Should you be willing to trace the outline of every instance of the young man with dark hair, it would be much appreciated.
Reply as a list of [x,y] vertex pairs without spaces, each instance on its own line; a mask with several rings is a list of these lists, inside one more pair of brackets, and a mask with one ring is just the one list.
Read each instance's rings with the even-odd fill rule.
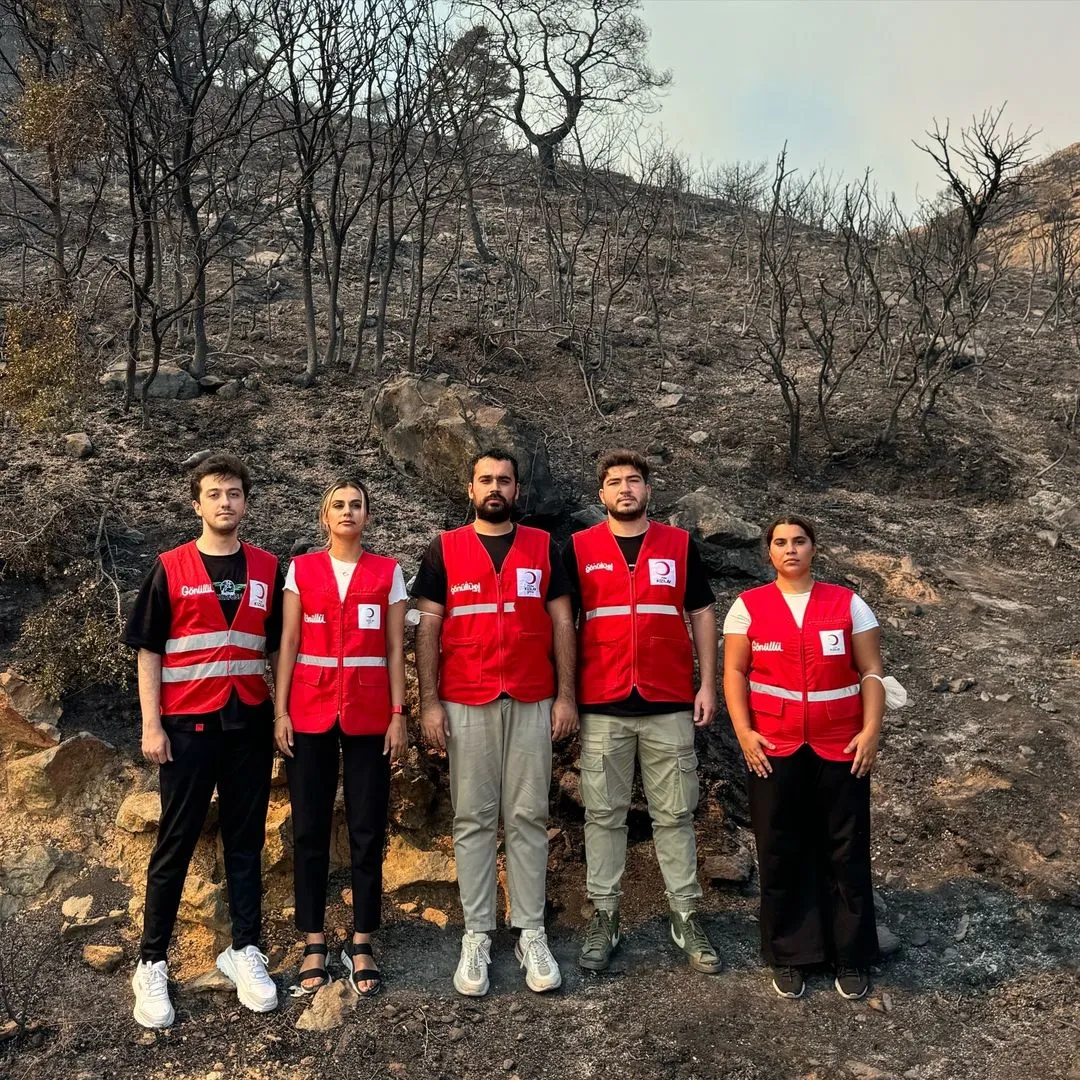
[[[583,969],[605,970],[619,941],[619,902],[627,848],[627,815],[637,759],[652,821],[654,842],[669,901],[671,937],[695,970],[713,974],[722,966],[694,911],[702,892],[698,879],[693,817],[699,794],[693,729],[709,726],[716,712],[717,632],[713,592],[696,547],[687,532],[647,518],[650,495],[648,463],[632,449],[607,452],[598,463],[599,496],[608,520],[574,535],[563,551],[564,564],[580,601],[578,624],[578,697],[581,713],[580,789],[586,812],[587,894],[595,907],[578,961]],[[695,695],[693,684],[695,648],[700,666],[701,686]]]
[[273,758],[273,708],[266,680],[267,660],[275,664],[280,638],[283,581],[275,555],[239,541],[236,534],[246,511],[251,479],[242,461],[222,453],[206,459],[191,477],[192,505],[203,527],[198,539],[160,554],[144,581],[127,626],[124,642],[137,650],[143,758],[160,767],[161,817],[156,844],[148,867],[140,961],[132,981],[137,1022],[148,1028],[169,1027],[175,1019],[167,984],[167,954],[188,867],[216,786],[234,943],[217,958],[217,967],[235,983],[240,1002],[255,1012],[276,1008],[276,990],[258,946],[261,920],[261,861]]
[[473,523],[434,537],[413,586],[421,616],[416,639],[422,727],[428,744],[448,751],[457,875],[466,928],[453,984],[461,995],[478,996],[488,993],[491,935],[496,925],[496,859],[498,819],[502,809],[512,925],[521,931],[516,950],[530,989],[539,993],[559,987],[562,976],[547,943],[545,927],[548,803],[552,762],[552,741],[573,733],[578,725],[573,691],[575,640],[569,589],[557,550],[548,534],[510,521],[518,495],[517,464],[511,454],[491,449],[474,460],[467,489],[477,517]]

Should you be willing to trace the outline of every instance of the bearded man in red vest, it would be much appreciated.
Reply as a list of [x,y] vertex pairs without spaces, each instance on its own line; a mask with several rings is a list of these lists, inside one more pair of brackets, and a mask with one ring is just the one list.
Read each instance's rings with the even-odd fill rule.
[[267,663],[275,664],[280,640],[283,581],[275,555],[237,540],[237,531],[246,511],[251,479],[245,465],[232,455],[216,454],[204,459],[190,478],[192,505],[203,526],[199,538],[159,555],[144,581],[126,629],[125,642],[137,650],[143,758],[159,766],[161,811],[157,840],[148,868],[140,960],[133,979],[135,1021],[148,1028],[170,1027],[175,1017],[168,990],[167,953],[189,864],[216,786],[233,944],[219,955],[216,966],[236,985],[240,1002],[252,1011],[265,1012],[277,1007],[276,989],[258,946],[261,924],[261,860],[273,760],[273,708],[266,680]]
[[[597,464],[599,495],[608,519],[573,536],[562,555],[581,605],[578,617],[578,701],[581,712],[580,791],[586,810],[585,833],[588,896],[595,907],[578,961],[584,970],[605,971],[620,940],[618,908],[626,859],[627,823],[636,758],[640,767],[652,821],[655,849],[669,900],[671,937],[694,969],[713,975],[722,965],[694,911],[700,897],[693,818],[699,795],[694,730],[710,725],[716,712],[717,630],[712,589],[695,544],[686,531],[649,520],[649,465],[639,453],[619,448],[604,455]],[[700,666],[701,686],[694,694],[694,649]]]
[[549,533],[510,521],[519,491],[517,460],[502,450],[488,450],[472,461],[468,492],[477,516],[473,523],[437,536],[428,548],[413,588],[421,616],[415,640],[423,732],[429,744],[448,751],[457,875],[466,928],[453,984],[460,994],[480,997],[488,992],[491,937],[496,921],[496,859],[498,819],[502,811],[512,926],[521,930],[516,949],[529,988],[539,993],[561,986],[561,973],[547,942],[545,927],[548,804],[553,741],[573,733],[578,725],[574,696],[575,639],[569,583]]

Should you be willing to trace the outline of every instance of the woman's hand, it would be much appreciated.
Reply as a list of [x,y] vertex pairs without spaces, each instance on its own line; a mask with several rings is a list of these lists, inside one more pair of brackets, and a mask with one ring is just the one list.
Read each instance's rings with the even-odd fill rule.
[[764,750],[775,750],[775,746],[752,728],[736,733],[749,770],[764,779],[772,773],[772,767]]
[[390,754],[392,762],[399,762],[405,755],[408,745],[406,717],[402,714],[395,714],[392,718],[384,740],[384,755]]
[[876,760],[880,737],[880,727],[876,725],[865,726],[856,737],[845,748],[845,754],[854,752],[855,755],[850,772],[858,778],[863,778],[871,772]]
[[276,746],[283,756],[290,758],[294,756],[293,752],[294,730],[291,718],[286,711],[275,718],[274,729],[274,738]]

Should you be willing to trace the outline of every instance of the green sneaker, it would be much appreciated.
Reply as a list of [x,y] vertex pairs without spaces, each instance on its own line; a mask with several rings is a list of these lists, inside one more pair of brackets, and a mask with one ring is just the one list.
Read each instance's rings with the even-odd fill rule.
[[722,963],[693,912],[682,913],[671,910],[670,915],[671,940],[687,955],[691,969],[708,974],[716,974],[722,969]]
[[608,968],[612,956],[620,941],[619,930],[619,916],[617,911],[606,911],[596,908],[585,931],[585,937],[579,957],[579,964],[581,968],[592,971],[602,971]]

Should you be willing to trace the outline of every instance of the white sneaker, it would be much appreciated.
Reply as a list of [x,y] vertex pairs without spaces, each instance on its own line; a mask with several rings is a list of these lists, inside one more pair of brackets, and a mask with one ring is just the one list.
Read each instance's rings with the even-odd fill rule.
[[530,990],[540,993],[557,989],[562,982],[560,969],[548,945],[545,929],[522,929],[515,950],[515,954],[526,973],[526,983]]
[[174,1023],[175,1015],[168,991],[167,965],[165,961],[149,962],[140,961],[132,978],[132,987],[135,995],[134,1018],[141,1026],[153,1029],[170,1027]]
[[487,933],[473,933],[468,931],[463,935],[459,962],[453,978],[454,988],[461,994],[467,996],[483,996],[489,991],[488,966],[490,962],[491,939]]
[[268,958],[253,945],[249,945],[238,951],[230,947],[217,956],[216,967],[236,986],[239,1002],[250,1010],[259,1013],[271,1011],[277,1007],[277,989],[266,968]]

